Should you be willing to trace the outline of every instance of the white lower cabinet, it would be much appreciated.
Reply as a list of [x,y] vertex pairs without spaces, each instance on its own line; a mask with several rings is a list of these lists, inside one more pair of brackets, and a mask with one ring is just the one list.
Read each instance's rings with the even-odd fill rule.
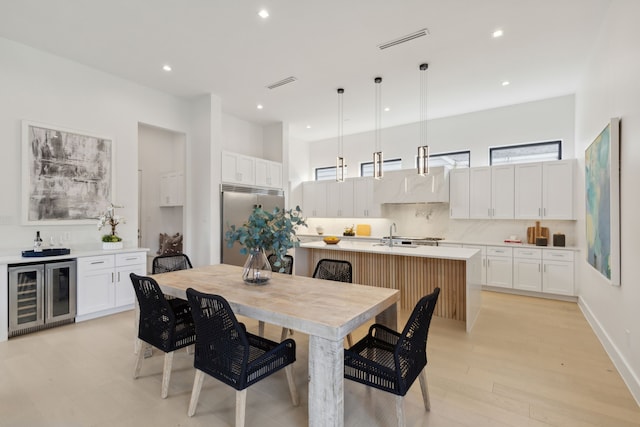
[[542,292],[548,293],[575,296],[574,275],[574,252],[566,250],[543,250]]
[[513,259],[512,248],[496,246],[488,246],[487,249],[486,277],[487,285],[491,286],[509,288],[513,288]]
[[542,292],[542,250],[534,248],[515,248],[513,255],[514,271],[513,288],[522,290]]
[[132,308],[135,300],[135,295],[129,274],[134,273],[141,275],[146,275],[146,251],[122,253],[77,258],[77,312],[76,321],[82,321]]

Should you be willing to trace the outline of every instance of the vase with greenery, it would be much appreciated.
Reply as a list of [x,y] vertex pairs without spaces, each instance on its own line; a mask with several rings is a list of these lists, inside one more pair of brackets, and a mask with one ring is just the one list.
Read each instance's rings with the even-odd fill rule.
[[306,226],[306,222],[302,215],[301,208],[297,205],[295,209],[284,210],[277,207],[270,212],[258,207],[253,210],[246,222],[240,226],[230,225],[225,234],[225,239],[230,249],[236,241],[242,246],[240,253],[249,255],[243,271],[243,278],[246,283],[255,284],[265,284],[271,276],[271,267],[266,258],[265,251],[271,252],[277,256],[273,266],[284,272],[283,263],[284,257],[289,249],[299,246],[299,242],[296,236],[296,230],[298,226]]

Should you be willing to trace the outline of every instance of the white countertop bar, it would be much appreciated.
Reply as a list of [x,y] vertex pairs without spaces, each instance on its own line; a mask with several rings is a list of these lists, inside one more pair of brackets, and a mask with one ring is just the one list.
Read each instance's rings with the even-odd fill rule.
[[390,255],[420,257],[459,260],[470,260],[479,250],[470,248],[456,248],[431,246],[404,247],[401,245],[396,245],[390,248],[388,245],[382,246],[376,243],[368,242],[346,240],[342,240],[337,244],[327,244],[323,241],[318,241],[303,243],[300,244],[300,248],[334,250],[339,251],[349,251],[374,253]]

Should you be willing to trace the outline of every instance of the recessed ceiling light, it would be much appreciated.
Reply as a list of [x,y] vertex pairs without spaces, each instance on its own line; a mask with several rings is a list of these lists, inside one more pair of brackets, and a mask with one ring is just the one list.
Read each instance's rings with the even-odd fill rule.
[[164,65],[162,66],[164,67],[162,67],[164,71],[168,71],[166,72],[172,71],[172,67],[170,65],[166,64]]
[[384,110],[385,112],[389,112],[390,110],[390,108],[389,107],[385,107]]
[[510,82],[508,81],[504,81],[500,84],[502,84],[502,86],[506,86],[510,85]]
[[504,35],[503,30],[499,29],[497,30],[495,30],[492,34],[493,38],[498,38]]
[[262,104],[258,104],[257,107],[257,109],[263,109],[263,105]]
[[311,129],[311,125],[307,125],[306,128],[307,129]]
[[265,19],[270,16],[269,15],[268,11],[264,9],[263,9],[259,11],[258,14],[261,18]]

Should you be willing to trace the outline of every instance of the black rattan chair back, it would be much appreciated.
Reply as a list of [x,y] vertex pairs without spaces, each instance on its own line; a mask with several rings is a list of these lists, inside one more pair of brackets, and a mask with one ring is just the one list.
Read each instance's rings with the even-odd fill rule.
[[293,270],[293,260],[294,262],[293,256],[289,255],[285,255],[279,266],[276,266],[277,258],[276,254],[271,254],[268,256],[268,260],[271,266],[272,271],[291,275]]
[[349,283],[352,283],[352,267],[351,263],[347,261],[326,259],[321,259],[316,266],[312,277],[314,278],[330,280]]
[[288,339],[279,344],[269,340],[247,333],[244,325],[238,322],[228,302],[221,296],[202,293],[190,288],[187,291],[187,297],[192,310],[198,337],[195,350],[194,367],[229,385],[237,390],[242,390],[254,383],[295,361],[295,341]]
[[158,256],[153,259],[152,268],[152,274],[156,274],[193,268],[191,263],[187,255],[183,254],[173,254],[171,255],[162,255]]
[[434,292],[420,299],[410,316],[401,334],[382,325],[375,324],[370,327],[368,335],[345,352],[345,378],[401,396],[405,395],[415,380],[420,374],[427,364],[426,347],[430,324],[439,294],[440,289],[436,288]]
[[157,282],[152,277],[138,276],[131,272],[130,277],[138,300],[140,312],[138,338],[165,352],[171,352],[195,343],[195,326],[190,313],[185,311],[175,312],[171,305],[165,298]]

